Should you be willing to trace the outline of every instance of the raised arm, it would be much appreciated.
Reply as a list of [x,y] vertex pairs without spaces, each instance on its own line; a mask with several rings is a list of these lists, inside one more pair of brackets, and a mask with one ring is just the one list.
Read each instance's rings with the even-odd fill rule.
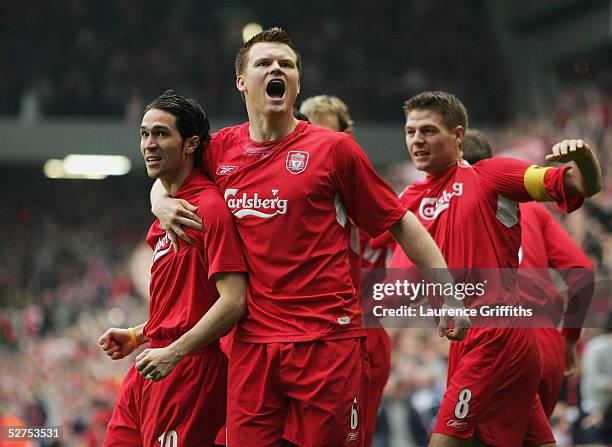
[[200,218],[196,213],[197,207],[182,199],[175,199],[169,196],[166,190],[159,179],[154,182],[150,192],[151,210],[153,214],[157,217],[166,229],[175,251],[178,251],[178,243],[177,236],[191,244],[191,240],[182,228],[183,225],[191,227],[198,230],[203,230],[202,222]]
[[590,197],[600,191],[602,186],[601,169],[598,160],[590,146],[581,139],[574,140],[564,140],[554,145],[551,154],[546,155],[546,160],[550,162],[568,163],[573,161],[576,166],[566,172],[564,180],[564,187],[569,197]]
[[244,314],[246,310],[246,279],[244,273],[220,273],[215,275],[217,288],[220,295],[215,303],[198,322],[195,326],[167,347],[154,349],[145,349],[136,359],[136,368],[145,378],[158,381],[168,376],[182,358],[215,340],[227,332]]
[[[446,263],[439,249],[430,235],[412,212],[408,211],[399,221],[390,228],[391,234],[411,261],[420,269],[424,269],[433,276],[432,280],[443,283],[455,283],[448,269]],[[439,325],[439,336],[445,336],[450,340],[463,340],[470,325],[469,317],[464,317],[455,317],[455,328],[451,330],[447,329],[447,318],[441,318]],[[463,302],[453,298],[445,297],[445,305],[454,308],[464,308]]]

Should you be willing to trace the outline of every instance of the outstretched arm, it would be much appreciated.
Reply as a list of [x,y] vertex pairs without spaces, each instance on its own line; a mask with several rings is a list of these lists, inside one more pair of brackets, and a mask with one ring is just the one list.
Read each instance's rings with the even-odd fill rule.
[[[408,211],[398,222],[391,227],[390,232],[412,262],[420,269],[430,269],[429,272],[433,272],[435,277],[430,279],[438,282],[447,283],[455,283],[448,269],[446,263],[439,249],[432,238],[413,213]],[[454,317],[455,323],[455,328],[451,330],[447,329],[447,318],[441,318],[439,325],[439,336],[445,336],[450,340],[463,340],[470,325],[469,317]],[[452,298],[445,298],[445,305],[454,308],[464,308],[462,301]]]
[[202,222],[200,218],[196,213],[197,207],[182,199],[175,199],[169,196],[166,190],[159,179],[154,182],[150,192],[151,210],[154,215],[158,218],[166,230],[171,241],[175,251],[178,251],[178,243],[177,236],[191,244],[191,240],[182,228],[183,225],[191,227],[198,230],[203,230]]
[[565,174],[564,183],[565,189],[569,197],[590,197],[600,191],[602,183],[601,170],[598,160],[590,146],[581,139],[574,140],[564,140],[554,145],[551,154],[546,155],[546,160],[550,162],[568,163],[573,161],[576,165]]
[[202,317],[195,326],[167,347],[154,349],[145,349],[136,359],[136,368],[145,378],[158,381],[168,376],[182,358],[215,340],[228,331],[244,314],[246,310],[246,281],[244,273],[220,273],[215,275],[217,288],[220,296],[213,306]]

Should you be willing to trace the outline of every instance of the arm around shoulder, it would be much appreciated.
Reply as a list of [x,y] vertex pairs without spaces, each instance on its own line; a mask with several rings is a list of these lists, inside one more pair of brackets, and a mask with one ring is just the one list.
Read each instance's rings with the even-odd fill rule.
[[187,235],[182,228],[183,225],[191,227],[199,230],[203,230],[201,218],[197,214],[197,207],[182,199],[175,199],[170,196],[158,178],[152,186],[150,194],[151,208],[152,213],[159,219],[163,226],[167,231],[175,251],[178,251],[178,245],[177,236],[191,244],[191,240]]

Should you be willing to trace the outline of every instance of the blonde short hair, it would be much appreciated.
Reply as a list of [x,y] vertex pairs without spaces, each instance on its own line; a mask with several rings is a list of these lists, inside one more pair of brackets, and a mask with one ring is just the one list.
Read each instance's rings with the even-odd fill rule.
[[350,116],[347,105],[336,96],[322,95],[315,96],[305,100],[300,107],[300,112],[307,116],[318,114],[326,114],[330,113],[337,116],[340,128],[339,131],[344,131],[353,125],[353,121]]

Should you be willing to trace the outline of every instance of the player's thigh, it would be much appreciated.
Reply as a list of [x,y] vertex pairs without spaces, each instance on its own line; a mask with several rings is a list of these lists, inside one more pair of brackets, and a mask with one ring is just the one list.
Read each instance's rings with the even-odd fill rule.
[[234,339],[232,344],[229,359],[228,382],[228,404],[227,435],[228,447],[276,447],[281,445],[285,415],[287,411],[287,400],[280,387],[278,378],[279,344],[275,343],[264,344],[246,343]]
[[143,445],[142,440],[140,422],[140,395],[143,380],[132,365],[125,377],[120,388],[116,398],[116,404],[107,428],[103,445],[105,447],[124,447],[131,446],[138,447]]
[[554,328],[533,329],[536,338],[542,365],[542,373],[538,387],[538,394],[541,400],[542,406],[547,417],[550,418],[555,407],[563,382],[566,359],[565,346],[565,341],[563,335]]
[[282,349],[281,375],[289,399],[289,409],[285,423],[284,438],[303,447],[328,445],[341,446],[361,446],[364,442],[364,427],[367,416],[367,394],[369,389],[368,362],[364,338],[353,338],[340,340],[288,344]]
[[212,446],[220,428],[224,425],[226,416],[227,364],[225,356],[218,350],[210,352],[191,354],[182,359],[169,376],[158,382],[145,381],[143,395],[146,399],[142,411],[142,433],[145,444],[166,447]]
[[465,345],[453,343],[450,348],[459,351],[452,356],[457,364],[449,366],[452,371],[436,423],[434,432],[465,440],[469,440],[475,437],[484,443],[510,445],[520,445],[526,432],[539,378],[540,364],[534,337],[527,329],[473,329],[470,338]]
[[551,443],[554,444],[555,440],[547,417],[541,403],[539,395],[536,395],[532,408],[531,415],[524,440],[524,446],[534,446],[547,445]]

